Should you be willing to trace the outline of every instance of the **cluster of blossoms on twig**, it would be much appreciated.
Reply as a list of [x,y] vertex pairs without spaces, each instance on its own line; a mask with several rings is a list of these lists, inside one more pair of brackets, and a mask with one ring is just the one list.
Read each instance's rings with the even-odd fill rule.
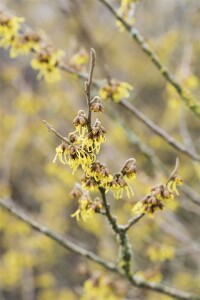
[[116,80],[113,79],[111,80],[100,88],[99,93],[100,97],[104,100],[111,99],[115,102],[117,103],[121,101],[121,99],[125,98],[129,98],[130,94],[130,90],[131,92],[133,89],[133,88],[130,84],[126,82],[123,82]]
[[[32,52],[34,55],[30,63],[33,69],[38,70],[38,79],[44,78],[48,83],[56,82],[61,79],[60,72],[58,65],[63,62],[64,58],[64,51],[60,49],[54,47],[51,42],[47,41],[38,34],[34,32],[24,24],[24,18],[14,16],[8,12],[3,9],[0,12],[0,47],[6,48],[10,48],[10,57],[14,58],[20,55],[27,55]],[[88,53],[83,49],[82,49],[64,63],[76,70],[82,70],[83,66],[85,66],[88,61]]]
[[[27,55],[31,53],[34,55],[30,62],[32,68],[38,71],[38,79],[44,78],[47,82],[51,83],[59,81],[61,78],[60,69],[67,67],[69,68],[69,72],[75,73],[83,70],[88,62],[89,58],[88,52],[83,47],[68,59],[64,58],[64,51],[60,49],[55,48],[51,42],[44,37],[33,31],[24,23],[25,19],[20,17],[17,17],[0,8],[0,47],[2,47],[10,50],[10,57],[13,58],[22,55]],[[116,102],[120,102],[122,98],[128,98],[130,95],[130,91],[133,89],[131,85],[127,83],[112,79],[107,83],[102,85],[99,91],[99,95],[103,100],[107,100],[109,98]],[[98,104],[96,100],[91,106],[94,112],[98,111],[102,112],[102,110],[98,108]],[[123,7],[130,4],[123,4]]]
[[[78,220],[81,218],[85,221],[93,216],[95,212],[99,212],[102,205],[99,199],[92,200],[88,192],[91,191],[93,192],[103,188],[105,192],[112,191],[115,198],[118,199],[122,198],[124,190],[129,198],[134,193],[125,179],[135,179],[137,170],[136,169],[136,162],[134,158],[127,160],[121,171],[112,175],[106,165],[97,159],[97,155],[101,149],[101,145],[106,141],[106,131],[99,120],[96,119],[90,130],[88,124],[88,118],[83,110],[80,110],[72,123],[75,128],[74,132],[69,133],[68,140],[63,141],[56,149],[56,155],[53,161],[54,163],[58,157],[60,162],[69,166],[75,172],[80,166],[84,172],[81,182],[81,187],[75,188],[72,192],[72,194],[78,201],[79,206],[77,211],[72,216]],[[95,112],[103,112],[104,110],[99,97],[96,96],[90,103],[90,111]]]
[[75,184],[75,185],[72,191],[71,191],[70,195],[74,200],[78,201],[79,207],[71,216],[76,218],[78,222],[81,218],[84,221],[86,221],[94,216],[95,213],[99,213],[102,207],[102,205],[100,200],[101,199],[97,197],[93,200],[92,200],[88,191],[87,190],[83,190],[81,186],[79,184]]
[[[97,117],[92,125],[91,118],[91,113],[100,113],[104,112],[104,108],[101,102],[101,98],[97,96],[91,99],[90,94],[90,90],[92,79],[93,70],[95,62],[95,53],[92,49],[92,62],[90,68],[89,78],[85,85],[85,90],[88,106],[88,116],[84,110],[80,110],[72,123],[76,130],[68,134],[68,138],[63,138],[59,135],[62,139],[62,143],[56,148],[56,154],[53,163],[58,158],[60,162],[70,167],[75,172],[80,166],[84,173],[79,187],[74,189],[72,193],[77,200],[79,205],[77,211],[71,215],[79,221],[81,219],[86,221],[95,215],[94,213],[100,212],[103,205],[98,198],[92,199],[89,192],[102,192],[107,193],[111,191],[116,199],[122,199],[125,190],[128,197],[133,196],[132,187],[128,184],[128,180],[135,180],[137,171],[135,158],[131,158],[127,160],[122,168],[119,172],[112,174],[106,165],[98,160],[97,157],[102,145],[106,140],[106,131]],[[174,194],[178,194],[177,185],[181,185],[182,181],[178,174],[178,161],[177,159],[175,169],[169,178],[166,184],[162,184],[154,187],[145,197],[134,206],[133,211],[135,213],[152,215],[158,210],[162,210],[166,201],[174,198]],[[103,88],[100,94],[103,96],[113,98],[119,93],[121,98],[122,91],[118,91],[120,84],[117,82],[109,82],[107,86]],[[129,86],[124,85],[126,94]]]
[[55,49],[50,42],[43,41],[40,35],[32,31],[28,27],[23,26],[24,18],[20,18],[12,15],[6,11],[2,10],[4,11],[0,11],[0,46],[6,48],[10,48],[10,53],[11,59],[19,55],[27,55],[32,51],[35,55],[31,61],[32,68],[39,71],[38,78],[44,77],[47,82],[52,82],[60,80],[60,74],[57,66],[60,62],[63,55],[63,51],[59,49]]
[[171,176],[169,178],[166,184],[162,184],[154,187],[151,189],[150,193],[145,196],[142,200],[135,204],[133,211],[135,213],[142,213],[150,215],[148,216],[153,216],[154,213],[159,210],[163,210],[166,202],[169,200],[173,200],[174,199],[174,195],[179,195],[177,188],[177,186],[178,186],[182,185],[182,181],[178,174],[178,158],[177,160],[175,170]]

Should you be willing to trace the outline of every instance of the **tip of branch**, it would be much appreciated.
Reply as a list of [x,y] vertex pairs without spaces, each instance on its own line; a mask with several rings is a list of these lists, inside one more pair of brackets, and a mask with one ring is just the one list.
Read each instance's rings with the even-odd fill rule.
[[179,166],[179,158],[177,156],[175,164],[175,170],[177,170],[178,172]]
[[94,48],[91,48],[90,51],[91,56],[91,60],[92,64],[95,64],[96,58],[96,52]]

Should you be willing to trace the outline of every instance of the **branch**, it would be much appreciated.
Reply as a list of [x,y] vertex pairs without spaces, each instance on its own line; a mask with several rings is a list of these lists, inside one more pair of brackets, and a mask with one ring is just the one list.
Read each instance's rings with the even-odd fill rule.
[[[85,257],[94,262],[102,266],[108,270],[117,273],[122,276],[120,270],[111,262],[106,261],[92,252],[82,248],[82,247],[78,246],[67,239],[62,237],[50,229],[40,224],[34,220],[30,217],[23,213],[13,206],[11,199],[0,199],[0,206],[8,212],[34,229],[42,234],[47,236],[66,249],[80,255]],[[174,297],[174,298],[184,300],[200,300],[200,297],[194,296],[191,295],[160,284],[153,283],[139,279],[137,276],[133,276],[130,280],[133,285],[139,288],[144,288]]]
[[45,120],[42,121],[46,124],[46,125],[49,131],[52,131],[55,135],[61,139],[69,145],[71,145],[70,141],[65,137],[62,136],[59,132],[54,129],[54,127]]
[[177,175],[179,167],[179,158],[176,158],[175,166],[174,169],[170,175],[166,183],[166,186],[168,184],[171,179],[173,179],[174,176]]
[[198,205],[200,205],[200,195],[196,192],[189,186],[185,184],[181,187],[181,188],[184,193],[190,198],[192,202]]
[[91,102],[91,93],[90,93],[92,82],[93,73],[95,65],[96,59],[96,54],[94,49],[92,48],[91,47],[90,60],[90,69],[88,77],[88,79],[85,83],[85,92],[87,100],[88,110],[88,125],[87,123],[88,128],[88,132],[92,131],[91,130],[91,108],[90,110]]
[[113,217],[110,211],[110,206],[107,202],[106,198],[105,189],[99,186],[99,190],[101,194],[105,210],[105,214],[114,231],[119,239],[120,248],[119,249],[119,258],[118,256],[120,266],[123,270],[126,277],[131,283],[132,281],[132,269],[131,265],[132,259],[132,252],[131,245],[130,245],[128,237],[125,230],[124,231],[123,226],[117,224],[117,222],[116,217]]
[[99,1],[105,6],[106,6],[113,16],[123,24],[126,30],[137,43],[141,48],[143,52],[147,55],[155,66],[160,72],[170,85],[174,87],[174,88],[180,96],[183,101],[184,101],[188,108],[190,108],[197,117],[200,118],[200,106],[198,102],[190,95],[190,92],[186,91],[173,77],[167,69],[162,63],[160,59],[149,45],[141,34],[136,28],[129,25],[115,10],[107,1],[108,0],[97,0]]
[[133,276],[132,280],[133,284],[140,288],[142,288],[150,290],[155,291],[162,294],[168,295],[176,299],[185,300],[200,300],[200,297],[198,296],[192,295],[188,293],[180,291],[170,287],[166,286],[162,284],[152,283],[154,282],[148,282],[137,277],[138,276]]
[[114,232],[118,234],[119,234],[120,229],[119,228],[117,224],[117,220],[116,217],[112,216],[110,210],[110,206],[107,202],[105,193],[105,189],[101,187],[99,187],[99,190],[101,194],[104,208],[105,208],[105,214],[109,222],[112,227]]
[[189,150],[182,144],[178,142],[170,135],[165,131],[154,123],[143,114],[134,106],[130,103],[123,99],[119,104],[127,109],[131,112],[150,129],[158,135],[169,144],[179,151],[196,161],[200,161],[200,155],[197,154],[192,152]]
[[114,272],[117,272],[117,269],[113,263],[106,261],[92,252],[85,249],[79,246],[65,238],[64,238],[53,231],[47,227],[42,225],[27,215],[16,208],[14,206],[12,203],[11,199],[0,199],[0,206],[7,211],[25,223],[30,226],[37,231],[47,236],[59,244],[66,249],[80,255],[85,257],[92,261],[97,263],[101,265],[107,269]]
[[135,224],[146,214],[143,213],[142,213],[138,214],[138,215],[131,218],[126,225],[121,225],[121,229],[125,232],[127,231]]

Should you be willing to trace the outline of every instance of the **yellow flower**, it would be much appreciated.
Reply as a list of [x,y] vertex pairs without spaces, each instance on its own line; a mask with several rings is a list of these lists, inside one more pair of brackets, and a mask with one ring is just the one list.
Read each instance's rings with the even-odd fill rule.
[[39,51],[40,47],[40,43],[39,45],[40,38],[37,34],[33,33],[27,33],[27,34],[15,37],[13,41],[11,46],[10,53],[11,58],[13,58],[17,56],[18,55],[25,55],[29,54],[31,50],[38,51]]
[[87,117],[84,111],[82,110],[81,109],[78,113],[78,114],[75,118],[72,123],[76,128],[76,130],[82,138],[84,136],[87,131],[87,127],[88,121]]
[[69,163],[67,161],[67,155],[69,152],[69,150],[67,144],[64,142],[56,148],[56,154],[54,159],[53,162],[54,164],[56,161],[58,157],[60,161],[60,162],[64,164],[65,164]]
[[106,189],[108,188],[113,178],[113,177],[109,172],[105,164],[103,164],[98,161],[97,161],[93,163],[92,164],[86,171],[86,175],[94,178],[97,183],[98,181],[99,186],[103,187]]
[[151,261],[160,261],[162,262],[166,260],[171,260],[173,259],[175,255],[175,251],[173,247],[166,245],[162,245],[158,246],[150,246],[147,250],[147,254]]
[[93,163],[95,159],[96,159],[94,154],[90,153],[87,152],[80,147],[78,146],[71,145],[69,148],[69,152],[67,160],[67,165],[68,163],[69,167],[73,169],[73,174],[77,169],[80,165],[81,165],[83,169],[87,168],[88,166],[89,165]]
[[98,154],[100,150],[100,146],[106,139],[105,135],[106,131],[104,127],[103,127],[98,119],[96,119],[95,123],[91,130],[84,139],[83,142],[83,147],[84,147],[88,150],[86,151],[92,152],[96,151],[97,155]]
[[176,177],[171,178],[167,185],[168,190],[173,193],[173,192],[177,195],[179,195],[179,193],[177,189],[177,186],[181,186],[182,185],[182,181],[179,176],[174,176]]
[[66,63],[70,66],[79,71],[83,69],[83,67],[87,64],[89,60],[89,56],[86,50],[84,49],[82,49],[74,55],[74,56]]
[[173,200],[174,198],[173,192],[174,193],[178,193],[177,189],[176,188],[176,184],[177,184],[183,181],[179,180],[181,179],[176,177],[177,178],[176,180],[172,178],[167,184],[168,185],[163,185],[157,186],[151,189],[151,193],[146,195],[142,200],[135,204],[133,208],[133,212],[136,213],[143,213],[147,214],[152,217],[154,213],[158,210],[163,210],[164,208],[164,202],[168,200]]
[[98,202],[92,201],[88,194],[86,193],[81,196],[78,201],[79,205],[78,209],[71,215],[71,217],[75,217],[77,221],[80,221],[81,218],[84,222],[93,217],[96,211],[100,209],[103,206]]
[[107,100],[109,98],[113,99],[116,103],[120,102],[123,98],[129,98],[130,94],[130,91],[133,90],[133,87],[129,84],[125,82],[121,82],[116,80],[111,80],[111,82],[110,83],[105,85],[99,90],[99,94],[100,96],[103,100]]
[[42,49],[36,54],[36,57],[31,60],[31,65],[33,69],[39,70],[38,79],[45,78],[46,81],[50,83],[53,82],[59,81],[61,77],[60,76],[60,72],[58,68],[57,67],[60,62],[63,55],[63,51],[59,49],[54,49],[50,46],[47,46]]
[[21,27],[21,23],[25,22],[24,21],[24,18],[12,16],[10,16],[5,12],[0,12],[0,39],[6,39],[10,40],[11,38],[16,36]]
[[82,186],[83,190],[98,191],[99,186],[96,180],[92,177],[85,175],[82,180]]
[[115,175],[114,173],[113,179],[110,184],[110,188],[113,193],[114,197],[117,199],[121,199],[123,195],[124,189],[126,192],[129,199],[131,195],[133,196],[134,194],[131,187],[129,186],[123,178],[123,174],[121,173],[116,173]]

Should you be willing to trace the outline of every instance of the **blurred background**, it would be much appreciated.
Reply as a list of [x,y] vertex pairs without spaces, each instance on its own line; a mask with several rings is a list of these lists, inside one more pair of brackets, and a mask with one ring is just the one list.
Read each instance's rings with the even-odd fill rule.
[[[117,254],[117,244],[108,224],[104,217],[100,215],[86,222],[78,222],[69,216],[78,208],[78,203],[69,196],[75,182],[79,182],[83,173],[79,169],[73,176],[70,169],[59,162],[52,164],[56,148],[61,141],[46,129],[41,120],[46,120],[65,136],[74,130],[72,121],[80,109],[87,109],[84,91],[84,82],[73,75],[62,72],[62,79],[56,83],[49,84],[43,80],[37,80],[37,72],[30,67],[30,56],[23,56],[11,59],[8,51],[0,48],[0,99],[1,103],[0,114],[1,141],[0,158],[0,183],[1,197],[10,196],[18,207],[45,225],[107,259],[114,260]],[[169,203],[166,211],[157,213],[154,219],[146,217],[132,228],[129,234],[134,253],[133,270],[143,278],[156,282],[162,282],[188,292],[200,294],[200,244],[199,228],[200,206],[197,202],[200,197],[200,165],[176,150],[147,128],[130,113],[111,101],[104,101],[105,113],[98,117],[107,131],[107,140],[100,150],[99,159],[107,165],[112,173],[120,170],[126,160],[133,156],[137,162],[138,175],[132,186],[135,196],[129,200],[126,196],[121,200],[117,201],[108,193],[112,209],[121,223],[125,224],[132,215],[131,210],[134,204],[153,186],[164,182],[173,169],[176,157],[180,158],[180,175],[184,182],[183,187],[175,200]],[[200,152],[200,131],[199,120],[185,105],[174,90],[169,86],[149,59],[125,31],[121,33],[115,20],[106,8],[97,0],[64,0],[60,1],[32,0],[7,0],[2,2],[14,15],[25,18],[27,24],[35,31],[47,37],[56,47],[65,50],[67,63],[79,50],[88,53],[91,47],[95,48],[97,56],[94,77],[100,79],[110,76],[133,85],[134,89],[128,101],[133,104],[151,120],[193,151]],[[36,232],[4,211],[0,207],[0,300],[62,300],[91,299],[84,290],[84,282],[98,273],[114,284],[115,295],[111,299],[157,299],[166,300],[172,298],[147,291],[130,288],[125,282],[113,275],[107,273],[98,266],[66,251],[46,237]],[[199,78],[200,74],[200,2],[196,0],[142,0],[137,2],[134,14],[135,24],[173,75],[199,100],[200,94]],[[117,10],[121,1],[110,1]],[[88,71],[88,63],[82,67],[81,71]],[[98,96],[98,91],[94,88],[91,93]]]

